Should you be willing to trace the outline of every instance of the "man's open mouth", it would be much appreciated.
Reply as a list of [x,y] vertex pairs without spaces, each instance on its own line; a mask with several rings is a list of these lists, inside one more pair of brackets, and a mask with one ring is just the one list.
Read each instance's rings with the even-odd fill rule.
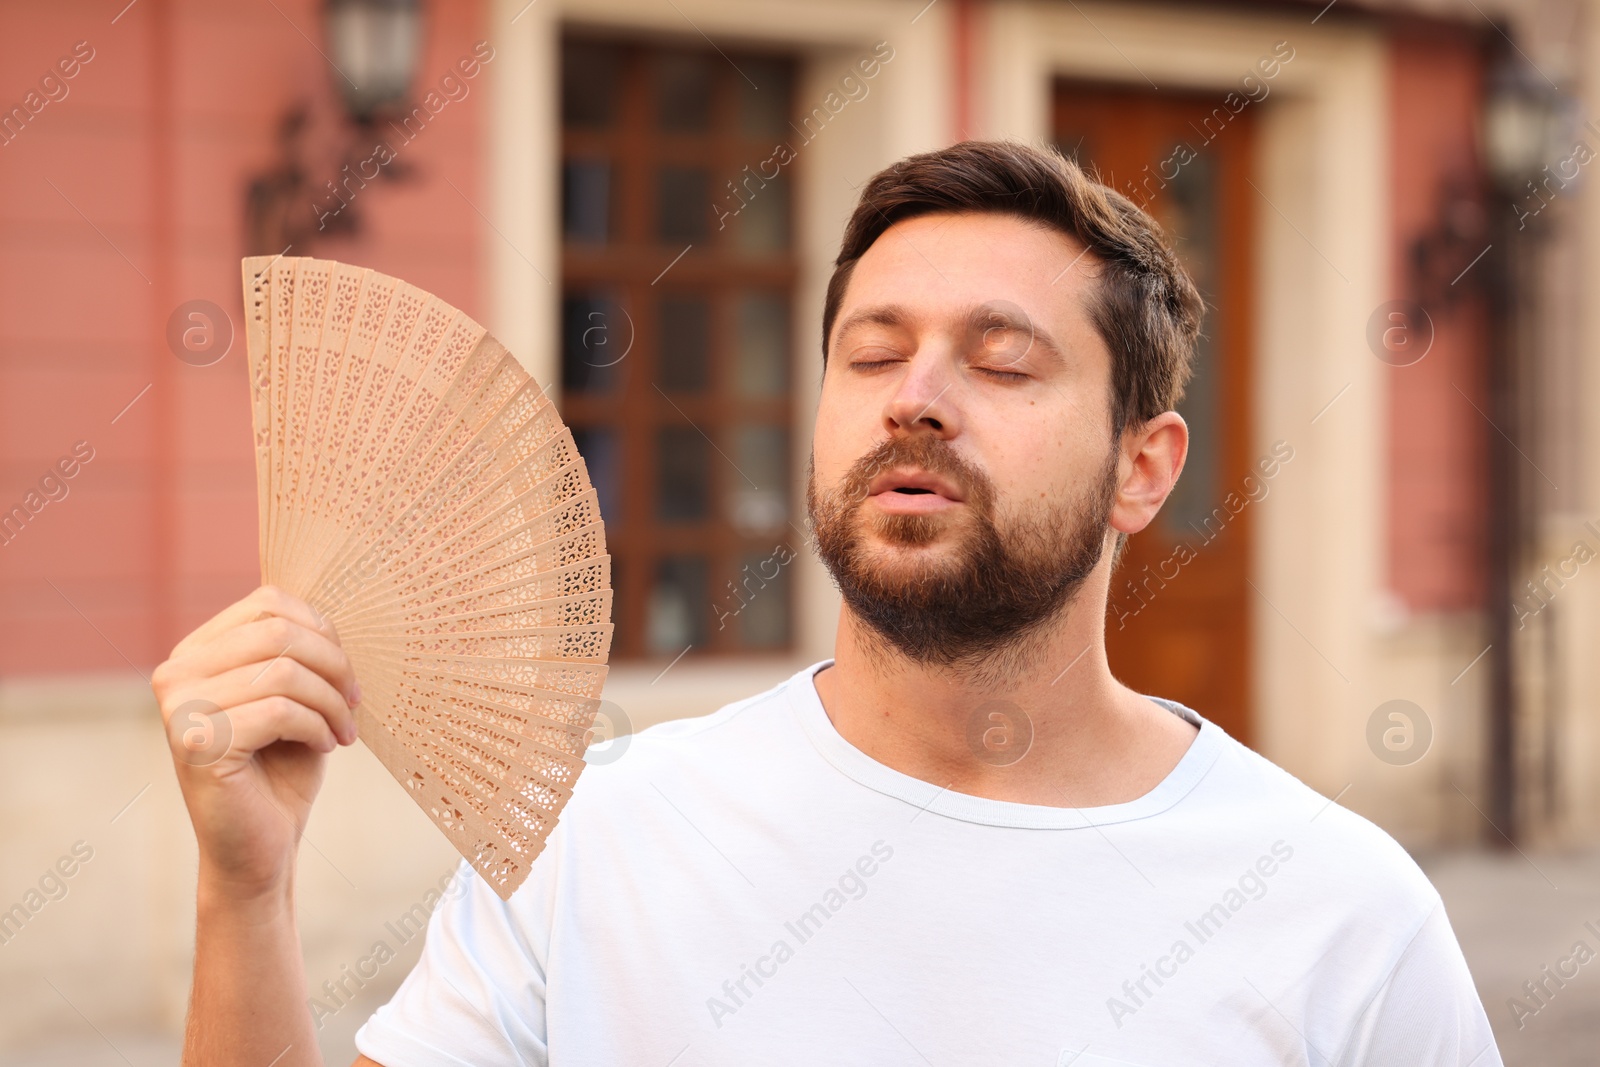
[[960,503],[963,497],[958,485],[948,478],[929,471],[910,468],[901,468],[894,471],[884,472],[874,479],[869,486],[869,495],[881,497],[909,497],[914,496],[939,498],[952,503]]
[[960,507],[962,502],[953,489],[947,493],[943,488],[924,485],[888,484],[870,495],[875,507],[891,514],[908,515],[936,514]]

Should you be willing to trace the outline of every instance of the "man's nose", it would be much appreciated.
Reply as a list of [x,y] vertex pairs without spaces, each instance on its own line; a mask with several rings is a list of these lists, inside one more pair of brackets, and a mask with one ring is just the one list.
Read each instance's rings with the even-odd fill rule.
[[926,429],[948,436],[958,429],[956,376],[948,350],[942,351],[937,348],[920,348],[907,365],[907,370],[886,405],[884,414],[886,427],[891,433]]

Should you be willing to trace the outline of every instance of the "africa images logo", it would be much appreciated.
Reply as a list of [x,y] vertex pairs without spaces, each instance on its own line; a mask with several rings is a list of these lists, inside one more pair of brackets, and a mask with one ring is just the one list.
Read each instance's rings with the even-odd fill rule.
[[839,876],[835,885],[827,888],[818,900],[792,920],[784,922],[784,930],[790,936],[777,938],[767,952],[758,957],[753,966],[741,963],[740,976],[723,981],[720,996],[709,996],[706,1001],[712,1022],[720,1029],[726,1017],[736,1014],[767,981],[776,977],[780,966],[794,957],[798,946],[804,945],[819,933],[825,923],[844,908],[848,901],[861,899],[868,892],[868,881],[894,854],[893,847],[881,839],[871,845],[870,854],[863,854]]
[[1124,1019],[1135,1014],[1152,1000],[1167,980],[1176,977],[1181,966],[1193,958],[1197,949],[1216,937],[1228,922],[1252,900],[1260,900],[1268,892],[1268,880],[1294,856],[1294,848],[1281,839],[1271,845],[1269,854],[1263,854],[1224,891],[1220,899],[1193,919],[1184,923],[1185,930],[1195,943],[1181,937],[1175,940],[1168,953],[1156,959],[1154,965],[1142,964],[1139,975],[1122,983],[1121,996],[1107,997],[1107,1008],[1118,1030],[1122,1028]]

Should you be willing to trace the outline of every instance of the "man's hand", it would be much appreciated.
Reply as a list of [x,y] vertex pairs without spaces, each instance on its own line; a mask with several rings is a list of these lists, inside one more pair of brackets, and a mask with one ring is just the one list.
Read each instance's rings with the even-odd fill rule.
[[294,919],[293,878],[296,849],[324,774],[327,753],[356,740],[355,707],[360,695],[351,665],[331,624],[303,601],[265,585],[206,622],[178,644],[152,677],[180,785],[200,847],[195,969],[183,1062],[188,1067],[318,1065],[322,1063],[307,1003],[306,982]]
[[325,772],[325,754],[357,740],[353,707],[360,697],[353,671],[331,623],[303,601],[265,585],[209,620],[180,642],[152,676],[181,787],[199,845],[202,881],[211,889],[252,897],[282,886],[291,872],[294,851]]

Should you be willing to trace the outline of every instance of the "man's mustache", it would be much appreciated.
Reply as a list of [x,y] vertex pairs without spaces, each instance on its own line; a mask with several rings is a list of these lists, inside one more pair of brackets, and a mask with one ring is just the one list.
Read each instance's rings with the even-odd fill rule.
[[945,476],[970,500],[976,502],[992,499],[992,490],[989,480],[982,472],[960,457],[954,449],[935,438],[924,437],[914,439],[892,438],[870,451],[851,466],[840,488],[840,495],[849,509],[858,506],[870,495],[871,482],[882,472],[901,467],[914,467]]

